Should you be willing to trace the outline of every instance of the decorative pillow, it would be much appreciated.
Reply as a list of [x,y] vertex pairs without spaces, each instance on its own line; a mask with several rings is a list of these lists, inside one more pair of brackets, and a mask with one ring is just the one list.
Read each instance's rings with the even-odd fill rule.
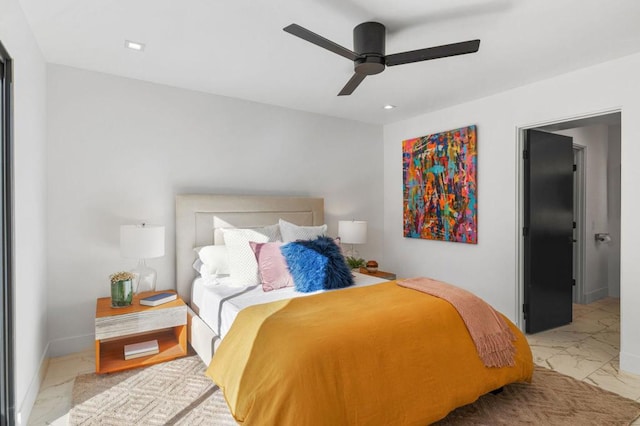
[[341,237],[337,236],[338,237],[333,238],[334,243],[338,246],[341,254],[344,258],[345,253],[341,243]]
[[279,225],[283,242],[290,242],[300,240],[310,240],[326,234],[327,228],[326,224],[319,226],[299,226],[279,218]]
[[305,293],[322,290],[328,259],[315,251],[295,242],[285,244],[280,248],[294,281],[294,286],[296,290]]
[[233,282],[235,286],[243,286],[256,285],[260,283],[258,272],[258,266],[256,258],[249,244],[250,241],[265,243],[270,241],[270,235],[264,228],[244,229],[228,228],[223,230],[224,240],[228,251],[230,272]]
[[196,259],[192,265],[193,269],[200,275],[205,276],[202,274],[209,275],[209,270],[199,258],[196,258]]
[[225,230],[232,229],[244,229],[248,231],[254,231],[258,233],[267,237],[269,242],[282,241],[282,237],[280,232],[280,228],[279,224],[275,224],[262,227],[244,228],[214,228],[214,233],[221,233],[223,238],[216,240],[221,243],[225,243],[224,236]]
[[283,242],[273,242],[263,243],[249,242],[257,260],[263,291],[269,291],[286,287],[293,287],[293,279],[287,268],[287,264],[280,250]]
[[223,245],[210,245],[208,246],[197,247],[193,250],[198,254],[198,260],[201,261],[201,265],[196,265],[194,262],[194,268],[203,276],[223,274],[229,274],[230,272],[229,260],[227,247]]
[[310,292],[325,289],[333,289],[346,287],[354,284],[353,277],[340,252],[340,248],[336,245],[333,239],[328,237],[319,237],[314,240],[298,241],[285,244],[280,249],[285,258],[290,272],[293,278],[295,289],[302,292]]

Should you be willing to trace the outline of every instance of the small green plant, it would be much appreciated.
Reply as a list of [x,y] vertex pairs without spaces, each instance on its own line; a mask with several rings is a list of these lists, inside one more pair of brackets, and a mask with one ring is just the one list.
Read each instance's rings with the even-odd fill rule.
[[365,260],[361,258],[357,258],[349,256],[346,256],[345,259],[347,264],[350,268],[351,269],[356,269],[365,266],[366,262]]
[[131,273],[122,271],[123,272],[118,272],[110,275],[110,279],[112,284],[120,281],[133,280],[135,276]]

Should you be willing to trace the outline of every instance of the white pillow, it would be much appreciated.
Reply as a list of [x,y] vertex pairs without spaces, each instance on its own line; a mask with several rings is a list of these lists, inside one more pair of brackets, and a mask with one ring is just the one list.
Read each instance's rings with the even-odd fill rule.
[[194,249],[197,253],[199,258],[203,265],[199,269],[201,276],[226,274],[230,274],[230,267],[227,247],[223,245],[210,245],[208,246],[197,247]]
[[282,241],[282,238],[280,232],[280,228],[278,224],[261,227],[243,228],[222,227],[214,228],[214,233],[216,233],[217,237],[216,241],[226,245],[224,238],[224,231],[230,229],[244,229],[248,231],[254,231],[258,233],[266,236],[269,238],[269,242]]
[[290,242],[298,240],[311,240],[326,234],[327,230],[327,226],[326,224],[319,226],[299,226],[281,219],[279,219],[279,225],[281,234],[284,242]]
[[200,275],[203,275],[203,273],[208,274],[208,269],[204,269],[207,267],[204,264],[200,259],[201,258],[196,258],[196,259],[192,265],[193,269]]
[[273,230],[279,225],[273,225],[264,228],[244,229],[228,228],[222,229],[229,258],[230,273],[234,286],[241,287],[260,284],[258,265],[255,255],[249,244],[250,241],[261,243],[272,242],[276,240],[277,236]]

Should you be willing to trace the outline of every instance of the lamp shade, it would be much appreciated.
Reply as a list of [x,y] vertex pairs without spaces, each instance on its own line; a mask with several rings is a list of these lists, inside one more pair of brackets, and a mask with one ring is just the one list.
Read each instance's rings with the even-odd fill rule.
[[339,221],[338,228],[338,232],[340,239],[341,243],[352,244],[362,244],[366,243],[367,239],[367,221]]
[[165,234],[163,226],[155,226],[143,224],[139,225],[123,225],[120,229],[120,244],[121,256],[126,258],[145,259],[159,257],[163,256],[165,251],[164,236]]

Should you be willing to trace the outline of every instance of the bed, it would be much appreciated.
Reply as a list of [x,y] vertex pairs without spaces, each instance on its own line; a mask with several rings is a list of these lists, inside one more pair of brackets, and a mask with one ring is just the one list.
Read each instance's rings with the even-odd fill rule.
[[[203,361],[208,364],[221,339],[220,330],[215,323],[208,323],[207,317],[217,317],[220,299],[224,299],[224,308],[230,310],[232,320],[234,300],[242,304],[243,298],[233,297],[233,301],[228,299],[237,293],[237,289],[233,289],[227,294],[207,294],[209,304],[215,304],[214,312],[202,313],[203,300],[191,300],[195,290],[196,299],[203,294],[197,292],[203,288],[198,286],[198,275],[193,266],[198,254],[193,249],[202,246],[223,244],[222,230],[226,228],[254,228],[275,224],[281,219],[303,226],[320,225],[324,224],[324,202],[323,198],[231,195],[203,194],[178,194],[176,198],[176,285],[178,293],[188,306],[188,341]],[[369,284],[380,280],[360,276],[357,280],[360,284]],[[285,292],[271,292],[271,297],[283,296]]]
[[[489,369],[482,362],[457,311],[447,301],[398,286],[395,282],[379,282],[370,277],[358,276],[354,287],[301,297],[290,289],[272,291],[265,300],[258,287],[240,291],[214,286],[217,294],[206,299],[207,284],[197,281],[192,265],[196,257],[193,247],[221,243],[220,228],[267,226],[283,219],[302,225],[324,224],[323,199],[306,198],[201,195],[179,195],[176,200],[177,291],[189,306],[188,336],[190,344],[209,367],[208,373],[221,388],[234,417],[240,424],[296,424],[315,425],[396,424],[400,425],[427,424],[442,418],[454,408],[475,401],[479,396],[516,381],[530,381],[533,370],[531,353],[523,334],[505,318],[515,337],[514,365]],[[209,313],[206,305],[226,306],[232,311]]]

